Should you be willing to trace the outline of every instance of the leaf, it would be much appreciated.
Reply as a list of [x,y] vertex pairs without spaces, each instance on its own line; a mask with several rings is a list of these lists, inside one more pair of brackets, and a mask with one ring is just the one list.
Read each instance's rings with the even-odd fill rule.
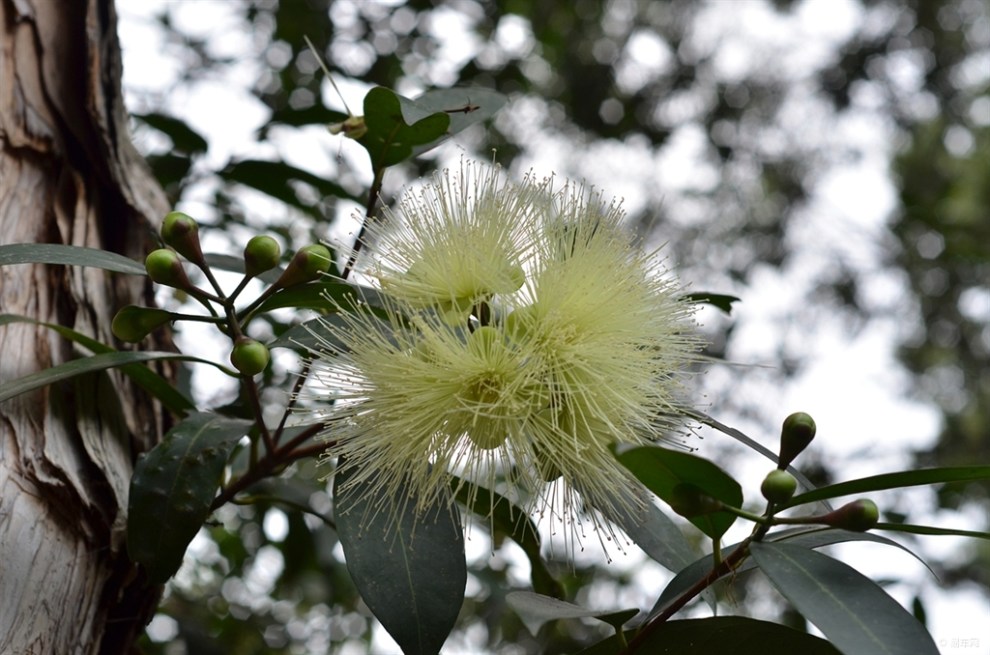
[[612,625],[619,629],[626,622],[638,613],[638,609],[622,610],[591,610],[563,600],[527,591],[514,591],[506,594],[506,602],[521,618],[531,633],[535,634],[544,623],[555,620],[581,618],[596,618]]
[[191,154],[207,152],[208,146],[207,140],[185,122],[175,117],[160,113],[150,113],[146,114],[132,114],[133,117],[169,137],[175,149]]
[[[617,455],[618,460],[639,479],[649,489],[668,504],[674,499],[675,488],[682,484],[693,485],[708,495],[733,507],[741,507],[743,500],[741,487],[735,480],[712,462],[688,453],[656,447],[639,447],[628,450]],[[712,539],[719,539],[735,520],[736,516],[723,511],[691,517],[690,521]]]
[[547,569],[541,554],[541,538],[537,528],[526,512],[501,495],[481,487],[476,487],[472,490],[455,480],[451,484],[456,489],[455,498],[482,519],[490,519],[493,530],[493,537],[500,533],[510,538],[518,544],[529,560],[531,569],[531,581],[535,591],[545,595],[557,597],[563,595],[563,588]]
[[838,649],[848,655],[868,653],[880,655],[938,655],[938,650],[931,636],[912,614],[902,607],[876,584],[851,567],[832,558],[800,546],[783,543],[753,543],[750,548],[752,557],[777,590],[788,599],[806,619],[815,624]]
[[[839,651],[826,640],[779,624],[738,616],[727,616],[698,619],[667,621],[637,645],[637,653],[656,655],[782,655],[839,655]],[[623,649],[623,644],[614,636],[581,651],[578,655],[614,655]],[[635,638],[636,631],[627,631],[624,636],[627,642]]]
[[253,422],[206,413],[194,413],[167,432],[162,442],[138,460],[131,483],[127,525],[127,540],[130,557],[144,566],[152,583],[164,583],[179,569],[186,548],[208,516],[222,476],[224,466],[234,446],[253,427]]
[[[195,407],[193,402],[166,380],[148,367],[138,364],[122,365],[121,371],[163,404],[167,408],[178,416],[183,416]],[[95,354],[118,352],[109,346],[64,326],[43,322],[24,316],[8,314],[0,314],[0,326],[16,322],[25,322],[44,326],[56,331],[64,337],[81,345]]]
[[376,477],[350,481],[355,471],[345,465],[336,472],[334,480],[335,519],[348,570],[362,598],[386,630],[407,654],[437,654],[453,627],[463,602],[467,575],[464,550],[464,537],[456,509],[444,496],[422,511],[416,512],[416,500],[405,497],[400,499],[385,498],[379,490]]
[[815,501],[868,492],[929,484],[969,481],[990,480],[990,466],[967,466],[924,469],[891,473],[867,477],[822,487],[795,496],[781,507],[785,508]]
[[137,275],[146,275],[144,264],[115,253],[98,249],[58,244],[29,244],[0,245],[0,266],[15,264],[36,263],[71,265],[100,268],[111,271]]
[[872,529],[893,531],[934,536],[959,536],[990,540],[990,533],[984,532],[954,529],[941,528],[930,526],[918,525],[902,523],[879,523]]
[[412,156],[417,156],[435,147],[451,136],[472,125],[492,118],[507,102],[506,96],[494,90],[481,87],[456,87],[443,89],[432,89],[411,100],[399,96],[404,116],[411,122],[438,112],[443,112],[449,116],[449,126],[445,134],[431,142],[414,148]]
[[241,160],[229,164],[217,174],[226,181],[242,184],[255,189],[318,218],[323,217],[312,200],[298,193],[294,185],[302,183],[315,189],[319,196],[333,196],[360,202],[340,186],[310,172],[280,161],[254,160]]
[[20,394],[68,379],[82,374],[149,361],[170,359],[190,361],[209,364],[234,377],[238,376],[235,372],[214,362],[196,357],[175,353],[152,351],[114,351],[77,359],[4,383],[0,385],[0,402]]
[[414,111],[415,118],[410,119],[404,115],[403,107],[414,108],[416,104],[411,101],[401,102],[399,96],[392,91],[383,87],[375,87],[368,92],[364,99],[364,117],[367,131],[358,141],[369,153],[373,169],[377,171],[410,158],[413,154],[413,148],[434,142],[446,134],[451,122],[450,116],[442,111],[423,116],[424,110]]
[[707,292],[698,292],[696,293],[686,294],[680,297],[681,300],[695,303],[712,305],[727,314],[731,314],[732,307],[732,303],[741,301],[741,299],[732,295],[718,294]]
[[[896,547],[911,555],[927,567],[923,559],[906,547],[892,540],[875,534],[818,527],[804,527],[771,533],[766,541],[776,543],[784,542],[807,548],[818,548],[839,543],[858,541],[868,541]],[[678,572],[665,588],[651,611],[649,616],[654,616],[665,610],[669,604],[707,576],[713,567],[713,562],[710,554],[695,561]],[[752,558],[747,558],[731,573],[735,575],[753,569],[756,565]],[[737,543],[722,549],[723,559],[729,556],[740,545]]]

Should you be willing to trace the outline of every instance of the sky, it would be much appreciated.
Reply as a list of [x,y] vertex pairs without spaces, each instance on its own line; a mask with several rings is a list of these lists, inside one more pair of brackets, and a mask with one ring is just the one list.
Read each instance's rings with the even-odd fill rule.
[[[715,388],[738,383],[738,391],[779,421],[790,411],[803,410],[814,416],[820,430],[814,446],[824,457],[842,459],[846,478],[896,470],[910,465],[909,450],[931,446],[940,428],[937,408],[907,398],[908,377],[896,360],[894,347],[906,326],[895,317],[875,320],[855,336],[838,320],[821,320],[812,325],[784,320],[809,294],[820,273],[838,258],[867,273],[864,294],[880,305],[907,293],[905,281],[881,269],[882,237],[897,195],[888,165],[895,145],[893,130],[865,99],[834,131],[824,135],[805,128],[816,107],[796,102],[789,113],[793,138],[826,139],[856,147],[863,155],[854,163],[839,162],[820,178],[797,229],[788,237],[804,244],[788,267],[759,269],[747,287],[731,290],[743,298],[730,318],[737,327],[728,359],[740,365],[715,367],[705,375]],[[243,29],[229,3],[215,0],[188,2],[118,0],[126,98],[132,112],[159,110],[180,117],[210,139],[208,165],[219,166],[233,157],[279,157],[322,176],[333,177],[344,171],[366,184],[371,180],[365,157],[355,145],[318,127],[278,132],[275,146],[258,147],[252,133],[266,120],[267,110],[247,91],[262,71],[249,55],[256,38]],[[573,157],[573,144],[559,134],[545,132],[532,116],[540,103],[520,98],[501,113],[500,125],[510,124],[523,141],[532,145],[514,171],[555,172],[587,181],[621,198],[631,212],[662,197],[685,222],[692,219],[685,191],[704,190],[711,177],[697,155],[705,137],[686,120],[660,152],[634,142],[595,144],[583,158]],[[725,79],[742,76],[751,68],[769,64],[761,56],[788,63],[796,84],[865,19],[860,4],[849,0],[805,0],[792,17],[783,17],[762,0],[708,2],[693,40],[695,47],[716,52],[716,70]],[[873,578],[900,578],[910,583],[888,589],[906,606],[915,583],[923,581],[931,631],[945,654],[964,655],[977,652],[968,645],[979,639],[983,653],[990,645],[990,613],[976,592],[941,593],[931,582],[927,570],[908,555],[871,545],[838,548],[842,558]],[[208,39],[210,52],[232,56],[234,62],[217,78],[200,79],[173,90],[184,65],[150,18],[166,7],[179,30]],[[656,36],[645,32],[632,39],[618,83],[635,84],[637,76],[656,74],[669,54]],[[781,342],[809,357],[810,364],[781,392],[762,372],[775,365]],[[634,553],[615,556],[614,566],[638,567],[638,597],[626,600],[642,605],[669,574]],[[500,24],[495,37],[506,52],[524,53],[533,43],[524,20]],[[450,14],[438,28],[452,63],[484,45],[456,38],[459,16]],[[732,471],[750,488],[756,488],[770,465],[751,454],[734,461]],[[178,208],[200,218],[212,215],[209,185],[202,185]],[[256,215],[291,222],[284,209],[264,197],[250,197]],[[962,543],[957,538],[926,538],[923,550],[937,556],[951,555]],[[967,527],[978,518],[944,510],[926,520],[942,526]],[[367,86],[352,80],[338,80],[348,106],[359,107]],[[343,211],[331,237],[344,243],[357,226]],[[454,141],[437,154],[440,163],[454,163],[464,152]],[[209,397],[218,381],[199,372],[195,380],[200,397]],[[760,422],[716,417],[759,438]],[[927,493],[909,493],[906,501],[929,512],[935,507]],[[180,335],[182,348],[193,348],[205,334],[194,329]],[[728,320],[707,309],[700,317],[716,330]],[[152,133],[141,132],[138,147],[160,147]],[[907,89],[917,81],[908,61],[901,76]],[[323,94],[329,104],[344,109],[341,101],[327,84]],[[471,557],[487,557],[484,543]],[[278,533],[277,517],[266,529]],[[759,440],[773,445],[775,434]],[[441,83],[445,70],[434,72]]]

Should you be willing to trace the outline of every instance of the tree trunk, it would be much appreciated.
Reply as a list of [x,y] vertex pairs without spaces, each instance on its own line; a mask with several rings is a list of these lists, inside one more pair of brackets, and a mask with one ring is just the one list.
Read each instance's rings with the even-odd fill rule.
[[[158,440],[164,420],[152,401],[114,373],[91,376],[17,397],[0,405],[0,654],[126,653],[154,610],[161,589],[148,587],[127,555],[124,539],[129,481],[136,456]],[[113,0],[0,0],[0,244],[36,242],[69,244],[112,250],[140,260],[148,249],[152,224],[167,211],[165,196],[131,144],[120,87],[121,59]],[[144,278],[76,267],[15,265],[0,267],[0,311],[67,326],[107,343],[114,343],[109,329],[113,313],[124,304],[151,302],[151,289]],[[26,322],[0,326],[0,380],[9,381],[83,354],[52,330]]]

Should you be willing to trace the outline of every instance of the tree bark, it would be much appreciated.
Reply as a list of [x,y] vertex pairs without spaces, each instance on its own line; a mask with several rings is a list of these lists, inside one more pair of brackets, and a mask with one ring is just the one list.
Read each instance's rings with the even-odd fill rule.
[[[154,610],[161,590],[147,586],[128,556],[124,540],[129,482],[136,456],[158,441],[165,422],[155,404],[116,373],[90,376],[21,396],[0,404],[0,654],[126,653]],[[36,242],[71,244],[115,251],[139,260],[149,249],[152,227],[167,210],[166,198],[131,143],[120,89],[121,59],[113,0],[0,0],[0,244]],[[15,264],[0,268],[0,311],[64,325],[112,345],[111,317],[124,304],[152,302],[147,279],[88,268]],[[6,382],[84,354],[52,330],[26,322],[0,326],[0,380]]]

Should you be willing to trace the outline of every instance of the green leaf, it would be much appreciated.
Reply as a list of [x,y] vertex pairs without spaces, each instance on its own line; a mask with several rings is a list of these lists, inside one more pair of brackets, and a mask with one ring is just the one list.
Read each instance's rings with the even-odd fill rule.
[[883,530],[934,536],[959,536],[990,540],[990,533],[984,532],[955,529],[900,523],[879,523],[872,529],[877,530]]
[[[673,500],[675,488],[682,484],[692,485],[713,498],[734,507],[741,507],[743,500],[741,487],[735,480],[712,462],[688,453],[656,447],[637,447],[616,455],[618,460],[640,480],[649,489],[668,504]],[[688,518],[692,523],[712,539],[719,539],[736,519],[735,515],[722,511]]]
[[423,654],[438,653],[454,625],[463,601],[467,574],[464,550],[464,538],[456,508],[444,496],[422,511],[416,511],[416,500],[404,496],[398,499],[384,497],[374,474],[366,480],[350,480],[355,472],[345,464],[334,476],[335,519],[348,570],[364,601],[404,652]]
[[876,584],[851,567],[830,557],[800,546],[783,543],[755,543],[750,546],[752,557],[777,590],[789,600],[806,619],[815,624],[838,649],[847,655],[873,654],[880,655],[938,655],[938,650],[931,636],[912,614],[902,607]]
[[[669,621],[660,626],[637,645],[637,653],[656,655],[782,655],[839,655],[839,651],[826,640],[779,624],[739,616],[727,616],[698,619]],[[614,655],[623,650],[623,644],[614,636],[581,651],[578,655]],[[635,631],[625,632],[626,643],[635,638]]]
[[242,184],[255,189],[318,218],[323,218],[317,204],[304,194],[300,194],[296,187],[300,183],[312,187],[320,197],[331,196],[349,199],[359,203],[359,200],[338,185],[307,171],[281,161],[253,160],[241,160],[228,165],[217,174],[226,181]]
[[369,153],[373,169],[377,171],[410,158],[415,147],[432,143],[446,134],[451,122],[450,114],[439,112],[425,115],[423,110],[413,111],[414,119],[404,115],[403,108],[414,108],[416,104],[409,100],[400,101],[400,97],[392,91],[383,87],[374,87],[364,98],[364,117],[367,131],[358,141]]
[[698,292],[696,293],[686,294],[679,299],[700,304],[706,304],[714,306],[727,314],[731,314],[732,307],[732,303],[741,301],[741,299],[732,295],[716,294],[708,292]]
[[71,265],[100,268],[111,271],[137,275],[147,275],[143,264],[113,252],[93,248],[54,244],[31,244],[20,244],[0,245],[0,266],[15,264],[36,263]]
[[82,374],[149,361],[170,359],[192,361],[211,365],[233,377],[237,377],[236,373],[230,369],[205,359],[175,353],[152,351],[114,351],[74,360],[4,383],[0,385],[0,402],[20,394],[68,379]]
[[253,427],[253,422],[206,413],[195,413],[176,425],[156,447],[139,459],[131,482],[127,526],[127,540],[130,557],[144,566],[152,583],[164,583],[179,569],[186,548],[208,516],[222,476],[224,467],[234,446]]
[[131,114],[134,118],[163,133],[171,140],[175,150],[183,151],[190,154],[207,152],[208,144],[206,139],[193,129],[185,122],[175,117],[160,113],[149,113],[147,114]]
[[437,146],[446,139],[472,125],[492,118],[507,102],[506,96],[494,90],[481,87],[457,87],[442,89],[432,89],[411,100],[399,96],[404,116],[410,123],[435,113],[442,112],[449,116],[449,126],[446,133],[429,143],[414,148],[413,155],[417,156]]
[[966,466],[913,470],[877,475],[826,486],[795,496],[781,508],[786,508],[810,502],[855,494],[929,484],[970,481],[981,481],[990,480],[990,466]]
[[[807,548],[818,548],[839,543],[858,541],[867,541],[896,547],[911,555],[927,567],[923,559],[906,547],[892,540],[875,534],[834,529],[815,526],[798,528],[771,533],[766,541],[776,543],[784,542]],[[710,554],[693,562],[688,566],[679,571],[664,589],[650,613],[652,617],[661,612],[678,597],[705,578],[713,568],[713,561]],[[756,564],[751,558],[747,558],[730,573],[735,575],[755,568]],[[722,549],[722,559],[726,558],[741,545],[737,543]]]
[[615,611],[591,610],[563,600],[527,591],[514,591],[506,594],[506,602],[520,617],[534,635],[544,623],[555,620],[581,618],[593,618],[601,620],[612,625],[618,629],[626,622],[638,613],[637,609]]
[[[147,367],[139,364],[121,365],[121,371],[179,417],[196,408],[194,403],[165,379]],[[95,354],[118,352],[109,346],[64,326],[43,322],[24,316],[8,314],[0,314],[0,326],[16,322],[25,322],[44,326],[57,332],[64,337],[83,346]]]
[[509,537],[519,545],[529,560],[531,569],[531,581],[535,591],[542,594],[557,597],[563,595],[563,588],[548,570],[541,554],[541,538],[537,528],[526,512],[501,495],[481,487],[476,487],[472,490],[465,484],[458,484],[455,479],[452,483],[456,499],[481,518],[490,520],[493,530],[493,536],[501,534]]

